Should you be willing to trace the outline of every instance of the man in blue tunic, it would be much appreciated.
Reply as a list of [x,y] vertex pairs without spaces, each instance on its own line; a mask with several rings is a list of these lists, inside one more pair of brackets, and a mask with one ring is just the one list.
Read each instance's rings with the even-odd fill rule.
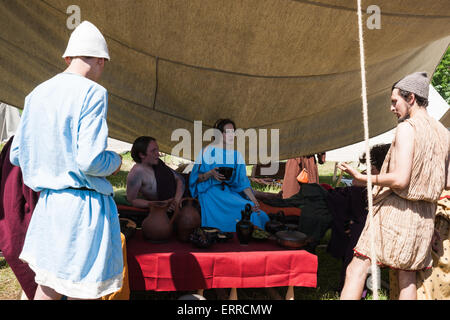
[[11,163],[21,168],[25,184],[40,194],[39,199],[29,225],[20,259],[27,262],[36,275],[35,280],[38,286],[34,299],[60,299],[62,295],[77,299],[95,299],[121,289],[123,265],[119,220],[116,206],[113,200],[113,188],[105,177],[117,172],[121,165],[121,157],[114,152],[106,151],[108,132],[106,120],[108,101],[107,90],[97,83],[104,69],[105,61],[110,59],[105,39],[97,28],[89,22],[85,21],[73,31],[63,58],[69,66],[66,70],[36,87],[26,98],[21,121],[12,144],[10,159]]

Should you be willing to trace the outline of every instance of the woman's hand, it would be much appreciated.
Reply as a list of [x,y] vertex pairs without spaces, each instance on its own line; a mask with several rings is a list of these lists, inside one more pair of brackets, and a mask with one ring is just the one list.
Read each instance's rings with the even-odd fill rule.
[[253,212],[257,212],[259,216],[260,214],[260,209],[259,202],[255,200],[254,202],[254,206],[252,206],[252,210]]
[[259,216],[260,214],[260,208],[259,203],[254,194],[252,189],[249,187],[243,190],[244,194],[248,197],[248,199],[254,203],[254,206],[252,206],[252,211],[258,213]]
[[213,178],[221,182],[226,179],[225,178],[225,177],[217,171],[217,168],[215,168],[211,170],[202,174],[199,174],[197,182],[202,182],[206,181],[211,178]]
[[217,168],[214,168],[206,173],[208,176],[208,178],[212,177],[218,181],[223,182],[221,181],[225,180],[225,176],[221,174],[217,171]]

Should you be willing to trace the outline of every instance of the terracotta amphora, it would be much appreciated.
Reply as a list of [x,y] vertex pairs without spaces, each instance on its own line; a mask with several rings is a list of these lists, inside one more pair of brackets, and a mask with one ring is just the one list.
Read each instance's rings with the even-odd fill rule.
[[200,204],[198,200],[193,198],[183,198],[180,202],[180,209],[176,217],[174,213],[177,238],[180,241],[185,242],[189,242],[189,237],[193,230],[201,226]]
[[159,243],[166,242],[170,239],[172,232],[173,228],[172,224],[177,215],[178,207],[170,220],[167,214],[168,208],[170,204],[170,199],[165,201],[153,201],[149,206],[150,212],[148,216],[143,220],[142,225],[142,231],[144,239],[148,240],[155,243]]

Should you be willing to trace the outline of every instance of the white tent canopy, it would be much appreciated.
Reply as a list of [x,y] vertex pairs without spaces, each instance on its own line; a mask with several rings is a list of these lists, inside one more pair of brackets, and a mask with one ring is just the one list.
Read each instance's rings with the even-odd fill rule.
[[13,136],[19,124],[20,118],[20,114],[19,109],[0,102],[0,144],[6,141],[12,136]]
[[[328,151],[326,152],[326,161],[345,162],[355,162],[359,161],[360,156],[366,151],[365,142],[363,141],[344,147]],[[444,114],[448,111],[450,107],[440,94],[436,91],[432,85],[430,85],[429,98],[429,105],[427,108],[428,113],[436,120],[440,120]],[[395,128],[373,138],[369,139],[369,145],[372,146],[379,144],[384,144],[391,143],[395,136]]]

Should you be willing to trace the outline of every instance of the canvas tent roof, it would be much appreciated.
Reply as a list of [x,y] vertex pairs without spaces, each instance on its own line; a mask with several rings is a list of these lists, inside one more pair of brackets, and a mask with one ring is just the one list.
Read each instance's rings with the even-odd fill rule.
[[[364,140],[362,141],[351,145],[333,150],[327,151],[326,156],[326,161],[337,161],[335,162],[350,161],[357,162],[366,149]],[[427,108],[427,111],[429,115],[437,120],[441,120],[444,114],[448,113],[449,107],[447,103],[434,88],[431,84],[430,86],[429,97],[429,104]],[[379,144],[387,144],[392,142],[395,136],[395,128],[373,138],[369,139],[369,147]]]
[[448,128],[450,128],[450,109],[449,112],[448,110],[441,119],[440,121]]
[[[193,132],[193,120],[202,120],[206,130],[219,118],[233,118],[240,128],[280,129],[280,158],[285,159],[344,146],[361,140],[363,136],[356,1],[336,0],[255,0],[243,1],[201,0],[179,1],[68,0],[16,1],[0,0],[0,101],[22,108],[25,96],[37,85],[65,68],[62,56],[71,32],[66,26],[68,6],[75,4],[81,9],[81,19],[91,21],[102,31],[108,43],[112,60],[106,67],[101,83],[109,92],[108,120],[111,137],[128,142],[141,135],[151,135],[158,139],[161,151],[168,153],[179,142],[170,140],[174,129],[185,128]],[[395,123],[387,108],[391,84],[413,71],[427,71],[431,76],[450,42],[450,0],[423,1],[419,0],[401,1],[377,0],[377,4],[381,10],[381,30],[364,28],[370,127],[371,135],[375,136],[394,127]],[[364,22],[371,16],[365,13]]]

